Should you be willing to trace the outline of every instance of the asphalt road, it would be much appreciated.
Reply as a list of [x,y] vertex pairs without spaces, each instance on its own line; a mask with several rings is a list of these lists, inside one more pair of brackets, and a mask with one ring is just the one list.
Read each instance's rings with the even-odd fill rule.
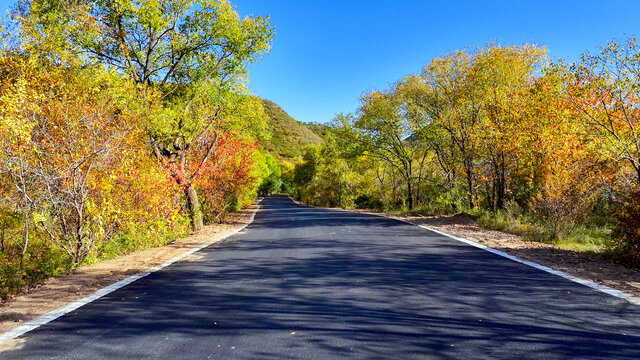
[[1,359],[284,359],[474,359],[478,358],[533,359],[609,359],[640,358],[640,307],[564,279],[398,221],[368,215],[297,206],[286,197],[270,197],[264,200],[253,224],[240,233],[202,251],[200,260],[179,262],[135,282],[31,332],[19,339],[20,349],[0,354]]

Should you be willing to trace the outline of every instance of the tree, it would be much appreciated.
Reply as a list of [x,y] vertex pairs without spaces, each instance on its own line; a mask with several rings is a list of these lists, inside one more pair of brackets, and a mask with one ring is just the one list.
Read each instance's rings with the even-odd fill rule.
[[635,37],[631,37],[623,44],[612,42],[596,54],[584,53],[580,62],[573,64],[566,74],[567,86],[567,99],[572,104],[577,116],[581,118],[592,137],[594,146],[612,159],[626,163],[634,171],[632,176],[638,188],[640,185],[640,111],[637,106],[640,96],[640,48]]
[[539,72],[546,63],[546,49],[532,45],[523,45],[521,46],[492,46],[479,53],[473,63],[472,72],[482,99],[481,126],[477,127],[478,146],[479,154],[484,160],[484,178],[487,184],[487,202],[492,209],[503,209],[510,185],[508,180],[520,176],[520,158],[529,148],[527,142],[530,132],[524,128],[524,114],[528,108],[531,89]]
[[31,120],[34,114],[40,111],[40,103],[34,101],[40,93],[42,84],[47,84],[47,79],[38,69],[40,65],[36,59],[21,54],[13,49],[5,49],[0,57],[0,84],[2,91],[0,97],[0,174],[3,183],[7,185],[2,187],[2,205],[6,210],[22,217],[23,231],[23,237],[20,263],[21,267],[29,246],[31,235],[32,218],[37,204],[36,182],[30,160],[33,147],[31,133],[35,124]]
[[310,145],[305,148],[302,158],[302,162],[295,164],[294,170],[293,183],[296,188],[298,198],[302,200],[303,194],[303,189],[311,184],[317,173],[318,153],[317,147]]
[[[230,210],[237,211],[239,199],[243,193],[249,192],[257,187],[256,179],[254,175],[256,144],[250,139],[235,136],[229,132],[218,135],[218,145],[212,155],[215,161],[205,163],[201,169],[195,184],[199,190],[206,194],[205,198],[205,214],[210,220],[217,221]],[[205,148],[200,151],[207,151]]]
[[[110,178],[140,151],[131,147],[132,142],[141,145],[139,128],[135,127],[140,115],[133,103],[138,99],[135,85],[112,71],[106,71],[98,66],[81,69],[62,67],[28,54],[4,53],[2,59],[8,71],[0,77],[6,85],[2,92],[2,99],[18,102],[2,109],[0,124],[8,130],[1,135],[2,149],[0,174],[13,185],[13,191],[7,193],[3,201],[6,206],[20,211],[23,215],[24,238],[23,257],[26,252],[33,226],[48,235],[50,241],[65,251],[74,265],[81,262],[93,249],[98,242],[108,241],[118,227],[119,218],[108,216],[107,196],[96,196],[101,190],[96,184],[101,177]],[[30,104],[19,108],[12,107],[21,103]]]
[[[85,2],[33,0],[20,3],[18,14],[23,27],[33,43],[56,54],[82,54],[81,59],[104,64],[126,75],[139,84],[149,103],[159,103],[155,110],[159,111],[146,126],[154,154],[161,163],[169,168],[172,176],[184,192],[190,212],[194,231],[202,227],[200,204],[194,182],[204,164],[211,159],[221,132],[252,127],[259,130],[265,126],[257,99],[243,95],[247,63],[255,61],[268,52],[274,31],[265,17],[249,17],[242,19],[227,0],[203,0],[192,2],[180,0],[162,1],[91,1]],[[202,157],[196,158],[193,153],[199,153]],[[242,115],[241,110],[250,110]]]
[[275,158],[271,155],[267,155],[264,157],[267,173],[268,171],[268,175],[262,179],[262,181],[258,189],[258,195],[264,196],[272,194],[280,191],[282,187],[281,170],[277,163]]
[[458,51],[443,57],[434,59],[425,67],[420,75],[413,81],[408,82],[412,89],[411,111],[415,122],[424,141],[435,151],[440,165],[450,177],[455,178],[455,168],[458,163],[462,164],[462,171],[466,176],[468,203],[469,208],[474,208],[474,186],[476,174],[477,143],[472,139],[481,121],[481,94],[471,71],[476,54],[465,51]]
[[415,161],[417,154],[425,150],[422,143],[413,137],[414,129],[403,107],[402,97],[397,96],[397,87],[388,91],[380,92],[376,91],[365,94],[361,99],[361,104],[358,117],[350,127],[356,132],[355,137],[357,139],[359,148],[362,154],[373,157],[381,161],[386,162],[397,170],[405,181],[407,205],[410,211],[414,206]]

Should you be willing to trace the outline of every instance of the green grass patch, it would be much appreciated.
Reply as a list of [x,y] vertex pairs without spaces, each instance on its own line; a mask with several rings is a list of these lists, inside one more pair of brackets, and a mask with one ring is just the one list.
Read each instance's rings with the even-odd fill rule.
[[493,212],[482,209],[474,209],[471,213],[476,219],[478,225],[485,228],[497,230],[520,236],[526,240],[547,243],[552,243],[555,239],[552,231],[532,218],[523,215],[513,216],[504,211]]
[[588,228],[583,226],[581,226],[574,229],[569,235],[558,238],[553,242],[555,246],[563,249],[581,252],[601,253],[606,250],[610,241],[612,231],[604,226],[600,226]]

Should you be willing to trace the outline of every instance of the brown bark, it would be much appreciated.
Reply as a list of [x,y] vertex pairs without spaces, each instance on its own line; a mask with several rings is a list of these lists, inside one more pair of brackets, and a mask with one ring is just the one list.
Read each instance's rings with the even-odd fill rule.
[[201,209],[197,193],[193,185],[189,185],[185,190],[185,193],[189,210],[191,216],[191,220],[192,230],[195,231],[199,230],[203,228],[203,221]]
[[412,185],[410,179],[407,183],[407,187],[408,205],[408,209],[409,211],[413,210],[413,205],[414,207],[413,200]]
[[471,162],[467,160],[465,160],[466,164],[467,182],[468,189],[469,205],[470,209],[474,209],[473,192],[473,178],[472,180],[473,172]]
[[497,165],[497,186],[496,193],[497,191],[496,198],[496,209],[503,209],[505,200],[506,188],[506,174],[505,165],[504,154],[505,153],[501,152],[499,157],[500,161]]

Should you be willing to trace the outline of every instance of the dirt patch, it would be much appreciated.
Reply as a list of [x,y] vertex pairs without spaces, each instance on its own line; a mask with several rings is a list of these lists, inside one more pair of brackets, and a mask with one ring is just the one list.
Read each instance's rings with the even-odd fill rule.
[[[177,240],[166,246],[146,249],[133,253],[75,269],[67,274],[46,280],[45,282],[6,302],[0,304],[0,333],[10,330],[20,325],[24,322],[38,317],[88,295],[104,287],[124,279],[132,275],[161,264],[188,251],[229,235],[235,230],[250,222],[251,215],[257,211],[259,206],[255,205],[240,212],[231,214],[225,219],[224,223],[207,226],[202,230],[185,238]],[[196,261],[200,256],[195,253],[187,257],[186,261]]]
[[580,278],[588,280],[620,290],[635,297],[640,297],[640,272],[607,261],[596,255],[557,248],[553,245],[539,242],[527,241],[516,235],[506,233],[499,231],[482,228],[478,226],[471,216],[463,214],[448,216],[427,217],[423,216],[399,216],[388,214],[383,214],[391,217],[404,220],[423,225],[459,237],[464,238],[507,253],[516,256],[521,259],[535,262]]
[[0,343],[0,352],[9,351],[13,351],[18,350],[22,348],[25,342],[25,339],[10,339]]

